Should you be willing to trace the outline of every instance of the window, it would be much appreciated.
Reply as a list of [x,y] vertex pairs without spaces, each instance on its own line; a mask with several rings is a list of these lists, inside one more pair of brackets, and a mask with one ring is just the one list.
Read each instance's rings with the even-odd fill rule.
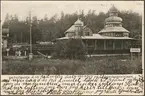
[[119,24],[120,27],[122,27],[122,24]]
[[111,40],[107,40],[106,43],[106,48],[109,49],[113,49],[113,41]]
[[122,37],[122,33],[116,33],[115,36],[118,37]]
[[124,38],[125,37],[128,37],[128,33],[123,33]]
[[121,24],[115,24],[112,26],[117,27],[121,26]]
[[112,37],[113,35],[113,33],[109,33],[111,34]]
[[108,23],[107,25],[106,23],[106,27],[109,27]]
[[125,49],[129,49],[130,45],[130,42],[129,41],[125,41],[124,44]]
[[89,36],[90,35],[89,32],[85,32],[85,36]]
[[106,24],[106,27],[113,27],[115,25],[111,24]]

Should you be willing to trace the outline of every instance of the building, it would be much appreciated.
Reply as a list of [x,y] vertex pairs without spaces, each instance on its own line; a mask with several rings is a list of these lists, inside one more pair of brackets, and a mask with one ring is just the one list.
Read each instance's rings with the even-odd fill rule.
[[129,37],[129,33],[131,33],[126,29],[122,27],[122,18],[118,17],[118,10],[113,6],[112,6],[109,11],[109,17],[105,19],[104,28],[97,33],[98,34],[93,34],[93,33],[89,27],[83,25],[85,24],[79,19],[66,31],[65,32],[65,37],[59,38],[57,39],[60,40],[66,40],[70,38],[81,38],[84,43],[87,47],[89,52],[92,53],[129,53],[129,49],[131,48],[131,43],[134,39]]
[[92,34],[93,34],[91,29],[86,26],[84,26],[84,24],[78,17],[78,19],[69,29],[65,31],[65,37],[71,37],[69,38],[73,37],[77,37],[76,36],[78,37],[83,36],[92,36]]

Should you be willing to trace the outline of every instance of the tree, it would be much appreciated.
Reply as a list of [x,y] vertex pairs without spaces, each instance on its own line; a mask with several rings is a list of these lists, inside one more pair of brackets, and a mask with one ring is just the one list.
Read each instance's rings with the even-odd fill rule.
[[86,59],[86,57],[85,55],[87,54],[87,50],[85,45],[84,44],[81,39],[70,39],[66,41],[58,41],[56,45],[55,46],[55,50],[53,56],[53,57],[60,58],[77,59],[84,60]]
[[119,14],[119,15],[123,20],[122,24],[123,22],[123,27],[124,27],[128,30],[130,31],[130,37],[138,39],[140,39],[140,37],[142,34],[142,16],[141,16],[137,13],[130,11],[121,11]]
[[3,24],[2,26],[4,29],[4,27],[8,28],[9,26],[10,21],[10,17],[8,13],[7,13]]
[[[73,25],[76,20],[80,17],[80,18],[84,23],[84,25],[87,25],[93,32],[94,33],[98,33],[104,26],[105,17],[106,18],[108,17],[108,13],[105,13],[101,12],[98,14],[95,13],[95,10],[89,10],[87,14],[85,15],[83,10],[80,10],[80,15],[79,12],[77,12],[70,14],[64,14],[64,12],[61,12],[61,16],[59,20],[57,17],[58,15],[56,14],[49,19],[46,14],[43,19],[39,20],[38,20],[37,16],[34,16],[32,20],[32,38],[33,43],[36,43],[36,41],[51,41],[57,38],[63,37],[65,35],[64,33],[69,27]],[[27,17],[25,21],[21,20],[20,21],[17,15],[6,14],[5,20],[2,26],[4,27],[4,26],[8,27],[9,24],[10,32],[10,37],[9,39],[11,43],[21,43],[25,42],[29,43],[30,30],[29,29],[29,18]],[[122,11],[117,15],[123,19],[123,27],[130,31],[130,37],[138,39],[141,39],[142,35],[142,16],[137,13],[130,11]]]

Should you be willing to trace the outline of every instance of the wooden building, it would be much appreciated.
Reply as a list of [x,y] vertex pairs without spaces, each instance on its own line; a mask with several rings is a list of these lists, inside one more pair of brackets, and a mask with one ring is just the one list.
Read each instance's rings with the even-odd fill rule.
[[122,27],[122,18],[118,17],[118,10],[113,6],[112,6],[109,11],[109,17],[105,19],[104,28],[97,33],[98,34],[93,34],[92,30],[86,26],[84,26],[84,23],[79,19],[66,31],[65,32],[65,37],[59,38],[57,39],[60,40],[68,40],[70,38],[81,38],[84,43],[87,47],[89,52],[92,53],[112,53],[110,54],[117,53],[129,53],[129,49],[131,48],[131,44],[134,39],[129,37],[129,33],[131,33],[126,29]]

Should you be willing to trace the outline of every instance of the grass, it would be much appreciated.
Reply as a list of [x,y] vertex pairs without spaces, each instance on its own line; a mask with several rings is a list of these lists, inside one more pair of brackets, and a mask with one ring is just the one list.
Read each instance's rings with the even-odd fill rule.
[[38,58],[31,61],[25,60],[4,60],[3,63],[3,68],[2,72],[3,74],[14,75],[22,74],[29,75],[29,74],[32,75],[36,74],[37,75],[44,74],[48,75],[47,74],[68,75],[82,75],[87,74],[91,75],[91,74],[95,75],[100,74],[137,74],[142,73],[142,64],[141,60],[138,59],[130,60],[129,57],[125,56],[116,56],[112,57],[108,56],[110,57],[91,57],[84,61],[78,60],[59,59],[46,59]]

